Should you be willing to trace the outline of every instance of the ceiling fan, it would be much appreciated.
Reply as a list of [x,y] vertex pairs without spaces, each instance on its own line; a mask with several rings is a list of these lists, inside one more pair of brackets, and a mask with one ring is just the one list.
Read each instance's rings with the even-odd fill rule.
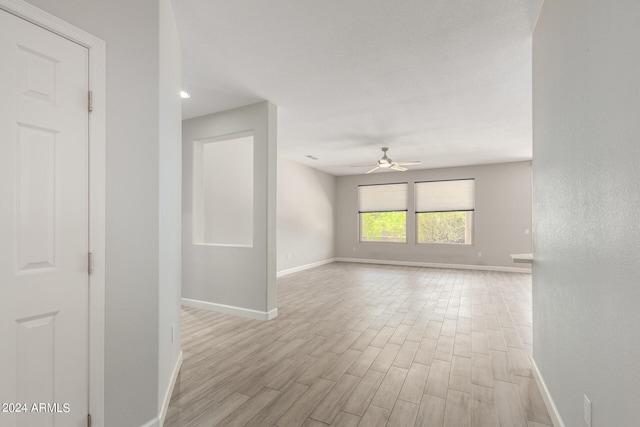
[[[407,171],[408,169],[402,166],[417,165],[421,164],[421,161],[412,161],[396,162],[387,156],[388,147],[382,147],[381,149],[383,153],[382,157],[374,164],[374,168],[366,172],[368,174],[373,172],[379,169],[389,169],[397,171]],[[372,166],[368,164],[366,165],[353,165],[350,167],[355,167]]]

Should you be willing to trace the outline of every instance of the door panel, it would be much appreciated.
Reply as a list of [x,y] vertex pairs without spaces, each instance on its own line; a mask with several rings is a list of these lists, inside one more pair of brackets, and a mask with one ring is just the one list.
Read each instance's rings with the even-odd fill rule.
[[0,412],[0,426],[85,426],[88,407],[88,275],[87,271],[88,233],[88,53],[86,48],[8,13],[0,10],[0,161],[0,346],[0,401],[23,405],[27,412]]
[[22,124],[18,124],[16,177],[17,181],[17,223],[15,227],[16,239],[16,247],[14,251],[17,263],[16,268],[16,274],[41,272],[45,269],[55,268],[55,159],[56,131],[48,129],[38,129]]

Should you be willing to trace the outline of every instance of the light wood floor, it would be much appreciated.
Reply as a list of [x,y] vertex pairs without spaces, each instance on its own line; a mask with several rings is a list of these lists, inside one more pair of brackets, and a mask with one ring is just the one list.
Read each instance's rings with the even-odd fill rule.
[[552,424],[533,378],[528,357],[532,344],[531,315],[531,276],[526,274],[334,263],[278,279],[278,318],[267,323],[190,308],[183,308],[182,322],[183,364],[168,410],[165,426],[328,426],[467,426],[540,427]]

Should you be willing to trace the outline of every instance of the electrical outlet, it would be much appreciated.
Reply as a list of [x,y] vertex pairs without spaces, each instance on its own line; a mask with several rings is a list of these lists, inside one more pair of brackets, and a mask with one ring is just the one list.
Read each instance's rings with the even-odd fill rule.
[[530,234],[530,230],[529,229],[525,229],[524,233],[525,235],[529,235]]
[[482,256],[482,252],[478,252],[477,254],[478,258],[481,258]]
[[585,393],[584,398],[584,413],[583,413],[585,424],[587,427],[591,427],[592,415],[591,417],[592,407],[592,403],[587,395]]

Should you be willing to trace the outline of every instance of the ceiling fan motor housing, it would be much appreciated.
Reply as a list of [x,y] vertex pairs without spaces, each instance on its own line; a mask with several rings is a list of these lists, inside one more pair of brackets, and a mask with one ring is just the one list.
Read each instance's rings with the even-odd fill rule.
[[387,155],[388,147],[382,147],[383,155],[378,161],[378,167],[384,168],[388,168],[392,166],[392,161]]

